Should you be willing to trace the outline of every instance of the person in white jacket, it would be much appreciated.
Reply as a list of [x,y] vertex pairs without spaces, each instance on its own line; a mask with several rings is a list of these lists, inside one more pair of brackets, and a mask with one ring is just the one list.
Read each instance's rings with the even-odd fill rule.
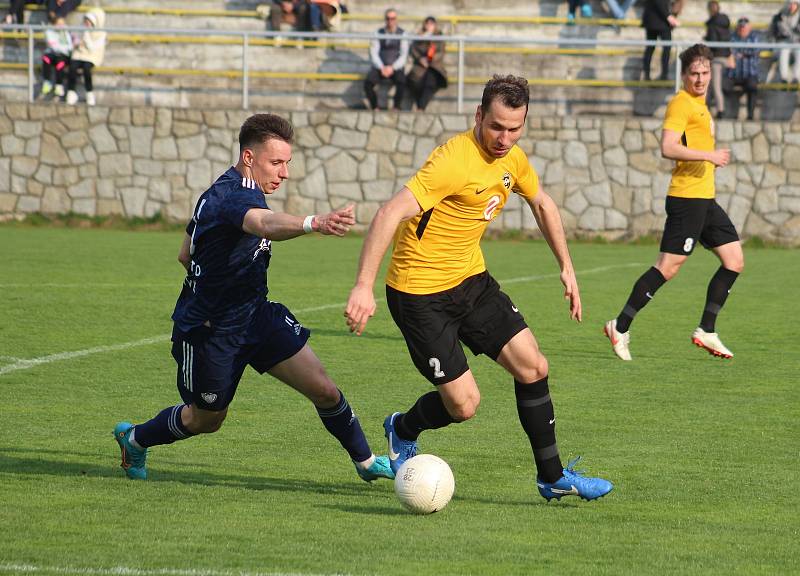
[[68,81],[67,104],[74,105],[78,103],[78,95],[76,91],[77,77],[79,71],[83,73],[86,95],[86,104],[93,107],[96,103],[96,99],[93,91],[92,70],[95,66],[101,65],[104,58],[106,39],[106,31],[96,30],[103,27],[105,23],[105,12],[98,8],[94,8],[84,15],[84,24],[87,28],[76,41],[69,68]]
[[54,91],[55,95],[59,98],[64,96],[64,78],[70,62],[70,57],[72,50],[72,38],[70,34],[65,28],[65,18],[57,17],[52,21],[53,27],[45,30],[45,37],[46,47],[42,55],[42,63],[43,81],[41,93],[44,97]]

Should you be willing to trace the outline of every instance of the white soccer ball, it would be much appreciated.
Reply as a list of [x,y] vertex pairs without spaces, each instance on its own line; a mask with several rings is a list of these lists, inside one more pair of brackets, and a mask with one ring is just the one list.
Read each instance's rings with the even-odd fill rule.
[[395,479],[395,492],[402,505],[408,510],[417,514],[428,514],[443,509],[451,499],[455,487],[453,474],[448,464],[439,457],[429,454],[420,454],[404,462],[398,470]]

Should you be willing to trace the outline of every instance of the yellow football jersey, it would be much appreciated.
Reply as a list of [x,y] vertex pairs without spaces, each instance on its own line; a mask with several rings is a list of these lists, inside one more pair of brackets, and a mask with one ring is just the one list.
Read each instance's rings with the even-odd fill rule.
[[480,240],[489,223],[501,213],[511,190],[527,198],[533,198],[539,190],[538,176],[524,153],[516,144],[504,158],[493,158],[484,152],[471,129],[453,137],[433,151],[423,166],[406,184],[422,207],[422,213],[401,224],[396,231],[391,262],[387,273],[386,284],[399,291],[415,294],[430,294],[446,290],[458,285],[467,278],[486,270],[480,244]]
[[[694,97],[683,89],[669,102],[662,127],[681,134],[681,142],[687,147],[694,150],[713,151],[715,146],[713,121],[704,96]],[[715,167],[713,163],[706,161],[677,161],[672,173],[668,195],[676,197],[691,198],[715,198],[715,186],[714,177]]]

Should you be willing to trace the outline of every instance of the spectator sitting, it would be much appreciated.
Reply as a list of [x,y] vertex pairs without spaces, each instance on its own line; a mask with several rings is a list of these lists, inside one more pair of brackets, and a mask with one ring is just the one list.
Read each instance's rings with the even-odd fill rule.
[[408,82],[418,110],[424,111],[436,91],[442,88],[446,88],[448,83],[446,70],[444,64],[445,43],[440,40],[436,40],[432,37],[441,36],[436,19],[432,16],[428,16],[423,23],[420,34],[432,38],[423,40],[417,40],[412,43],[410,51],[412,62],[412,66],[408,76]]
[[307,0],[273,0],[269,15],[270,28],[275,31],[307,31],[310,29],[309,22],[309,6]]
[[[770,33],[776,42],[793,44],[800,43],[800,0],[788,0],[784,7],[773,17],[770,27]],[[782,82],[789,82],[792,77],[790,70],[790,58],[794,55],[793,79],[794,83],[800,81],[800,48],[788,48],[779,50],[779,69]]]
[[52,22],[57,18],[65,18],[72,12],[78,8],[81,4],[83,0],[47,0],[47,9],[48,17]]
[[70,34],[65,28],[65,19],[58,16],[52,23],[54,27],[46,29],[45,34],[46,47],[42,55],[42,70],[43,74],[42,95],[47,95],[53,91],[56,97],[63,97],[65,93],[64,86],[64,77],[69,65],[72,48],[72,38]]
[[[733,80],[733,85],[742,87],[747,96],[747,120],[754,120],[755,102],[758,88],[759,68],[759,48],[734,47],[732,53],[734,66],[728,70],[729,77]],[[742,17],[737,22],[737,27],[732,39],[734,43],[747,44],[759,42],[758,34],[754,32],[748,18]]]
[[86,92],[86,105],[93,106],[97,103],[93,92],[92,71],[93,67],[101,65],[104,58],[106,39],[106,32],[95,29],[102,28],[105,22],[105,12],[99,8],[94,8],[85,14],[84,21],[87,30],[82,33],[75,46],[70,63],[68,77],[68,91],[66,100],[68,105],[75,105],[78,101],[78,95],[76,91],[77,75],[80,70],[83,74]]
[[310,11],[311,22],[313,30],[322,30],[331,32],[339,30],[341,26],[341,15],[343,12],[343,7],[338,0],[311,0]]
[[[376,39],[371,42],[370,49],[370,59],[372,67],[368,73],[364,85],[365,92],[371,109],[378,109],[378,99],[375,86],[385,80],[391,81],[395,88],[394,103],[396,109],[401,109],[406,81],[404,70],[409,50],[409,44],[408,40],[396,37]],[[386,26],[378,30],[378,34],[386,34],[404,36],[404,30],[397,25],[398,14],[395,9],[391,8],[385,11]]]
[[[669,0],[645,0],[644,8],[642,16],[642,25],[646,31],[646,40],[651,41],[659,39],[670,42],[672,29],[680,25],[674,13],[682,9],[682,3],[671,4]],[[643,68],[644,80],[651,80],[650,71],[652,57],[656,46],[646,46],[643,56]],[[669,72],[670,47],[662,47],[660,80],[667,80]]]
[[[731,52],[730,48],[711,48],[713,56],[712,67],[712,79],[711,86],[717,111],[717,118],[724,117],[723,70],[729,66]],[[711,42],[730,42],[731,38],[729,17],[720,12],[720,6],[718,0],[711,0],[707,5],[709,17],[705,24],[706,28],[705,40]]]
[[576,13],[579,6],[583,17],[590,18],[593,16],[593,12],[588,0],[568,0],[568,5],[567,24],[571,25],[575,24]]

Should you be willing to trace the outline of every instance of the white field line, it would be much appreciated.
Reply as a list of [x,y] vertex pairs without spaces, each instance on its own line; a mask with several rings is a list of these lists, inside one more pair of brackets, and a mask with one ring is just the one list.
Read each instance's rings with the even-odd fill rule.
[[[31,359],[17,359],[11,364],[0,367],[0,376],[16,371],[29,369],[40,365],[77,358],[100,353],[124,350],[150,344],[160,343],[169,340],[170,335],[161,335],[120,344],[100,346],[87,349],[53,354]],[[536,275],[513,278],[499,281],[501,285],[506,284],[528,282],[559,278],[559,273]],[[625,264],[611,265],[579,271],[578,276],[600,273],[617,269],[643,266],[643,264],[634,262]],[[295,315],[337,308],[344,308],[347,303],[335,303],[296,310]]]
[[[106,568],[55,566],[40,566],[24,564],[1,563],[0,568],[0,573],[21,574],[51,574],[74,575],[107,576],[325,576],[327,575],[294,572],[290,573],[238,571],[203,569],[184,569],[176,568],[146,569],[121,566]],[[344,576],[339,574],[326,576]]]
[[[162,288],[179,288],[181,284],[171,283],[93,283],[89,285],[93,288],[125,289],[134,288],[139,289]],[[0,289],[9,288],[33,288],[37,289],[42,288],[73,289],[82,289],[87,287],[87,283],[4,283],[0,285]]]

